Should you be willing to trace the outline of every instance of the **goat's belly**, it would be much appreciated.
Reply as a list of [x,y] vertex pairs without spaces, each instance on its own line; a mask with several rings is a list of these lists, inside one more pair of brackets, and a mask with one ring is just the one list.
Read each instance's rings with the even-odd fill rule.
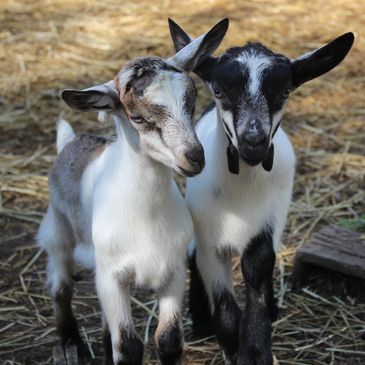
[[141,288],[157,290],[162,287],[175,275],[184,275],[186,270],[185,265],[185,254],[188,242],[180,247],[163,247],[146,243],[146,245],[130,245],[128,250],[121,250],[112,256],[106,255],[97,258],[107,270],[111,270],[115,276],[117,276],[123,285]]

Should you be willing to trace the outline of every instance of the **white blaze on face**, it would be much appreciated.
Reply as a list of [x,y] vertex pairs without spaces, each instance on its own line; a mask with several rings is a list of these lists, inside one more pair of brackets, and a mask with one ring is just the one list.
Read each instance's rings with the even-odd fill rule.
[[253,52],[249,53],[244,53],[237,58],[237,61],[243,64],[247,67],[249,75],[249,87],[248,89],[252,97],[259,97],[261,94],[260,90],[262,82],[262,75],[265,68],[269,67],[271,63],[270,59],[262,55]]
[[186,75],[181,73],[168,71],[162,71],[156,75],[152,83],[148,86],[144,92],[144,96],[149,103],[164,106],[171,115],[173,119],[183,121],[186,117],[185,112],[184,98],[189,86]]

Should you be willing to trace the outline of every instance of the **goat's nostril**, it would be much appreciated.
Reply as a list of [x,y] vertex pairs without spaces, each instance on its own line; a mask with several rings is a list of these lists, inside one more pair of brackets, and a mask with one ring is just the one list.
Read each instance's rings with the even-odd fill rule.
[[202,147],[200,146],[192,149],[185,153],[185,155],[188,161],[193,165],[202,165],[204,162],[204,151]]

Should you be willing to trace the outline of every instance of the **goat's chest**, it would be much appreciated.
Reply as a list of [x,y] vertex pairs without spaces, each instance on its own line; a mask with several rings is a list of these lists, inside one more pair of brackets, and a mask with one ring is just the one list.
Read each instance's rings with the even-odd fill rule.
[[171,191],[165,191],[163,197],[147,195],[142,199],[143,193],[136,195],[115,192],[112,197],[105,197],[95,202],[92,226],[92,234],[95,250],[96,262],[102,262],[119,275],[120,279],[134,285],[142,287],[157,288],[171,275],[175,269],[185,265],[185,252],[193,234],[193,225],[186,204],[174,185]]
[[[263,183],[258,181],[233,183],[218,184],[211,180],[202,182],[201,189],[198,184],[195,187],[189,186],[187,199],[193,218],[196,229],[196,234],[209,245],[216,248],[223,247],[229,247],[235,251],[240,252],[247,246],[251,239],[259,233],[266,225],[270,225],[274,214],[273,208],[278,197],[275,193],[275,189],[270,189],[268,183]],[[205,188],[202,187],[204,183]]]

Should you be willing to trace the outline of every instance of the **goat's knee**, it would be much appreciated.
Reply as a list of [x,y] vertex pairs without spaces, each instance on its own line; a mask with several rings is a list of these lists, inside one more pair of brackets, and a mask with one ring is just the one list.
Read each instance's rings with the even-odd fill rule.
[[170,365],[179,364],[183,351],[183,335],[182,330],[180,324],[178,320],[177,320],[165,326],[163,329],[158,329],[155,337],[159,352],[161,363],[165,365]]

